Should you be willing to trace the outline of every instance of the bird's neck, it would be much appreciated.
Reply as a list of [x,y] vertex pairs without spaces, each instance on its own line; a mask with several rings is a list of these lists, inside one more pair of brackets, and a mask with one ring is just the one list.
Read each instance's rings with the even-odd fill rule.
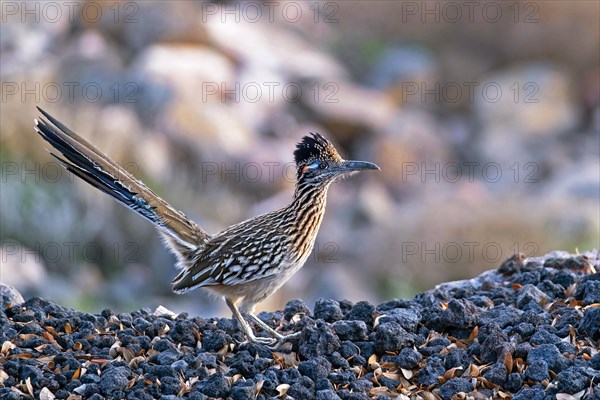
[[323,218],[326,204],[326,197],[329,186],[328,182],[321,186],[312,186],[299,183],[296,186],[292,202],[288,207],[288,222],[293,244],[293,251],[297,260],[298,261],[306,258],[311,251],[314,245],[316,236]]
[[296,185],[292,202],[290,206],[295,209],[308,208],[315,211],[323,212],[326,204],[326,198],[330,183],[326,183],[318,186],[310,185],[300,182],[296,184]]

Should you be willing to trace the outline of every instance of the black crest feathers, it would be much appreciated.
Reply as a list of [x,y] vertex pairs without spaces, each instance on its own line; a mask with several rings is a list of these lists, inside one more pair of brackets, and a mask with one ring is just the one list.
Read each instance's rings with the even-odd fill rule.
[[294,159],[297,165],[304,164],[318,159],[335,158],[339,158],[337,152],[331,143],[324,137],[318,133],[311,133],[311,135],[304,136],[300,142],[298,143],[294,152]]

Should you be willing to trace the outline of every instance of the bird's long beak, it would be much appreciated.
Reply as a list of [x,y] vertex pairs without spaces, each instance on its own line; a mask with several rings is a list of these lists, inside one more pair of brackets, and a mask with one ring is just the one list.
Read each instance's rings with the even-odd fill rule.
[[380,168],[375,164],[370,162],[362,161],[354,161],[350,160],[348,161],[344,161],[344,162],[341,167],[346,172],[350,172],[366,170],[380,170]]

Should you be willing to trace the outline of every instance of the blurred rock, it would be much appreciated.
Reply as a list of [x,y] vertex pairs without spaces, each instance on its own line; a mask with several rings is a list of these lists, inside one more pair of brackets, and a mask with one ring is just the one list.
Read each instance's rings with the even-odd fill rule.
[[[47,272],[42,260],[42,254],[38,251],[27,248],[16,242],[3,242],[0,248],[0,278],[3,284],[16,287],[21,291],[41,286],[46,283],[47,276]],[[52,251],[54,254],[55,246]]]
[[439,78],[436,66],[436,61],[431,52],[421,46],[404,46],[385,49],[369,74],[368,82],[376,88],[384,92],[394,100],[395,104],[404,106],[408,104],[417,105],[424,105],[432,96],[425,97],[423,88],[434,88]]
[[545,152],[548,140],[575,129],[579,116],[574,102],[569,75],[564,70],[549,64],[538,63],[517,67],[512,67],[484,77],[475,89],[474,106],[475,115],[482,126],[478,140],[479,147],[482,157],[508,166],[516,160],[527,161],[543,161],[547,156]]
[[[391,192],[398,196],[402,196],[422,190],[426,183],[440,183],[440,174],[436,177],[435,171],[441,171],[442,167],[451,159],[449,142],[444,138],[444,130],[437,122],[433,116],[426,112],[412,107],[406,107],[397,111],[394,116],[382,127],[380,136],[374,144],[374,160],[381,168],[380,176]],[[428,174],[428,170],[433,170],[435,174]]]
[[7,307],[10,304],[14,305],[23,303],[24,301],[22,296],[13,286],[0,282],[0,296],[1,302],[3,309]]

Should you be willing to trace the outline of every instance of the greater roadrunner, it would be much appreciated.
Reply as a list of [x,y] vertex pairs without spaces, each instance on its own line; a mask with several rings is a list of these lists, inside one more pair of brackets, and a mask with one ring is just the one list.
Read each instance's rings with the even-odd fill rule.
[[[35,120],[35,130],[65,157],[63,158],[51,153],[66,169],[136,212],[153,223],[177,258],[177,266],[181,271],[173,280],[173,290],[179,294],[198,287],[210,289],[223,297],[250,341],[266,344],[280,344],[298,334],[282,335],[258,318],[254,312],[255,304],[267,298],[287,281],[305,262],[312,250],[325,210],[327,189],[336,179],[366,169],[378,170],[378,166],[369,162],[343,160],[332,144],[319,133],[303,137],[294,153],[297,180],[292,202],[284,208],[255,217],[234,225],[215,235],[210,235],[183,214],[173,208],[142,183],[89,143],[43,110],[38,108],[47,121],[42,118]],[[272,337],[256,337],[247,320],[252,320]]]

